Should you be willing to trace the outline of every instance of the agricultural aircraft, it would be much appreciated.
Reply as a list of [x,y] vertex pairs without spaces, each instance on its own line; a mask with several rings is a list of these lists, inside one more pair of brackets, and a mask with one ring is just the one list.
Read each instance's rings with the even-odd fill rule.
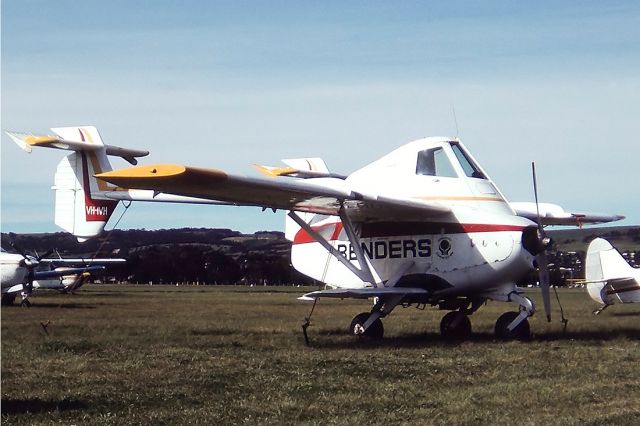
[[287,210],[285,236],[292,241],[291,257],[293,266],[302,273],[326,284],[324,289],[305,294],[301,299],[317,301],[321,297],[373,299],[372,310],[355,315],[348,329],[355,335],[378,338],[383,336],[383,319],[399,306],[435,306],[448,311],[439,325],[445,338],[466,338],[472,333],[469,317],[488,300],[516,303],[519,309],[505,313],[496,320],[495,333],[499,338],[527,338],[530,334],[528,319],[536,311],[534,303],[514,283],[531,269],[538,269],[545,312],[550,320],[549,282],[546,254],[550,241],[542,228],[546,225],[577,225],[608,222],[623,219],[620,215],[571,213],[556,205],[540,203],[532,203],[509,203],[485,171],[457,138],[431,137],[410,142],[347,176],[331,173],[321,158],[285,159],[286,167],[259,167],[272,178],[257,178],[232,175],[220,170],[191,167],[177,164],[153,164],[113,170],[107,156],[120,156],[132,163],[147,152],[104,145],[95,126],[53,128],[53,136],[7,132],[16,143],[29,153],[36,146],[75,151],[60,161],[55,176],[56,205],[55,223],[83,240],[100,234],[118,202],[143,201],[235,205]]

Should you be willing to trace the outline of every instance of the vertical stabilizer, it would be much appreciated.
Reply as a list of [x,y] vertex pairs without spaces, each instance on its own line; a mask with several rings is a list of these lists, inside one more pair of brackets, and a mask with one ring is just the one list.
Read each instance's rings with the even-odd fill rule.
[[53,188],[56,192],[55,213],[55,223],[66,231],[72,233],[82,241],[100,234],[118,203],[104,195],[118,189],[103,181],[97,180],[94,175],[113,170],[107,156],[118,156],[132,164],[137,164],[137,157],[148,156],[148,151],[124,148],[111,145],[105,145],[96,127],[92,126],[77,126],[52,128],[53,134],[42,135],[16,132],[6,132],[9,137],[22,149],[30,153],[34,147],[50,148],[71,151],[75,151],[63,159],[58,165],[55,177],[55,184]]
[[[607,240],[600,238],[596,238],[590,244],[588,248],[586,259],[585,277],[587,282],[587,289],[590,296],[594,301],[607,305],[614,302],[611,297],[617,296],[621,293],[634,290],[633,283],[633,277],[640,275],[640,272],[631,267],[622,256]],[[628,283],[632,283],[630,287]]]
[[116,207],[117,201],[100,198],[100,192],[109,188],[100,188],[100,184],[93,175],[112,168],[103,169],[99,160],[101,151],[94,152],[75,152],[63,158],[58,165],[55,176],[55,184],[53,188],[56,192],[55,215],[55,223],[64,230],[73,234],[81,241],[100,235]]

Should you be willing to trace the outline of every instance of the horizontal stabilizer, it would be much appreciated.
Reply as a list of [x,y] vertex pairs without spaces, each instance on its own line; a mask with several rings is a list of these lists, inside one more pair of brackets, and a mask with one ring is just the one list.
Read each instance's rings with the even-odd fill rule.
[[20,148],[29,153],[32,151],[32,147],[45,147],[65,150],[78,151],[94,151],[102,147],[99,145],[94,145],[79,141],[67,140],[58,136],[52,135],[38,135],[5,131],[5,132]]
[[150,153],[145,150],[138,150],[103,144],[98,132],[96,128],[92,126],[78,127],[53,128],[54,135],[39,135],[16,132],[5,132],[20,148],[29,153],[31,152],[33,147],[42,147],[65,150],[87,152],[95,151],[104,148],[107,155],[116,156],[120,157],[134,165],[138,164],[135,158],[145,156]]
[[329,177],[343,180],[347,177],[344,175],[335,173],[331,173],[325,163],[321,158],[302,158],[298,159],[284,159],[282,160],[288,167],[278,167],[259,165],[254,166],[263,174],[270,177],[277,177],[281,176],[301,178],[307,179],[308,178]]
[[321,174],[330,174],[329,170],[326,164],[322,158],[300,158],[298,159],[283,159],[282,161],[288,166],[302,171],[315,172]]

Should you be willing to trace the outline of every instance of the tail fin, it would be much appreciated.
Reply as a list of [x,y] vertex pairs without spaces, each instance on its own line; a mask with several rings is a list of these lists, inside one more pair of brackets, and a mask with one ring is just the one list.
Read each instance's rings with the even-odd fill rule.
[[50,129],[56,134],[41,136],[11,132],[6,132],[21,148],[28,152],[34,147],[44,147],[74,151],[59,162],[55,176],[55,183],[53,188],[56,192],[55,211],[55,224],[76,236],[79,241],[84,241],[101,233],[117,205],[117,201],[106,198],[101,194],[116,189],[105,182],[96,179],[93,175],[112,170],[107,155],[117,155],[135,165],[135,157],[147,155],[147,151],[132,150],[104,144],[97,129],[91,125],[81,127],[66,127]]
[[640,289],[635,281],[634,277],[640,277],[640,272],[629,265],[621,255],[608,241],[601,238],[596,238],[590,244],[588,248],[586,259],[585,277],[587,282],[587,289],[590,296],[594,301],[607,305],[614,302],[610,296],[620,293],[621,286],[634,289],[634,285]]

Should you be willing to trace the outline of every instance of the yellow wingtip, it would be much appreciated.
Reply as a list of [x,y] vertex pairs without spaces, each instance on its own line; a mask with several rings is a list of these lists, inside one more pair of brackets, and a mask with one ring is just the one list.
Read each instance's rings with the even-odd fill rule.
[[146,165],[114,170],[97,174],[96,173],[95,177],[105,180],[113,178],[149,178],[168,177],[180,175],[186,171],[186,167],[181,165],[169,164],[153,164],[151,165]]

